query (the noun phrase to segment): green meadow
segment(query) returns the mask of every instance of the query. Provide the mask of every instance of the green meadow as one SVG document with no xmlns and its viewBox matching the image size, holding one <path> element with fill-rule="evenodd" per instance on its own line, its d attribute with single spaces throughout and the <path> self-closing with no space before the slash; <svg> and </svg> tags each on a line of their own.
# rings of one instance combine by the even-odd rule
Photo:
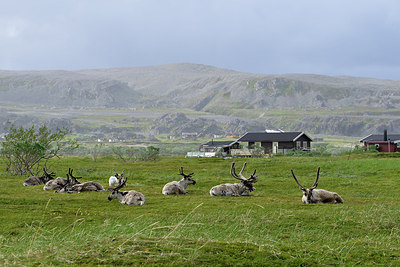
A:
<svg viewBox="0 0 400 267">
<path fill-rule="evenodd" d="M 5 163 L 0 160 L 0 266 L 99 265 L 148 265 L 224 266 L 228 265 L 257 266 L 283 265 L 287 266 L 346 265 L 375 265 L 400 266 L 400 158 L 377 153 L 368 155 L 352 155 L 325 157 L 277 157 L 258 159 L 235 159 L 239 169 L 246 160 L 248 168 L 243 172 L 246 177 L 256 168 L 259 180 L 255 185 L 257 189 L 248 197 L 210 197 L 209 190 L 213 185 L 236 182 L 229 172 L 232 159 L 186 159 L 182 157 L 163 157 L 153 162 L 125 163 L 111 157 L 103 157 L 94 162 L 88 157 L 64 157 L 52 160 L 48 164 L 49 169 L 64 177 L 70 167 L 74 169 L 74 175 L 83 177 L 80 181 L 96 181 L 106 187 L 113 168 L 120 172 L 124 169 L 128 178 L 126 190 L 136 189 L 146 196 L 147 203 L 143 206 L 122 206 L 117 200 L 107 201 L 108 192 L 85 192 L 78 194 L 65 194 L 43 191 L 43 186 L 22 187 L 25 176 L 8 176 L 5 172 Z M 338 192 L 344 200 L 344 205 L 314 204 L 306 205 L 301 202 L 302 193 L 291 176 L 290 169 L 294 170 L 297 177 L 304 186 L 311 186 L 314 181 L 318 165 L 321 169 L 318 188 Z M 189 195 L 165 196 L 160 193 L 164 183 L 179 179 L 178 170 L 182 165 L 185 173 L 193 172 L 197 184 L 188 186 Z"/>
</svg>

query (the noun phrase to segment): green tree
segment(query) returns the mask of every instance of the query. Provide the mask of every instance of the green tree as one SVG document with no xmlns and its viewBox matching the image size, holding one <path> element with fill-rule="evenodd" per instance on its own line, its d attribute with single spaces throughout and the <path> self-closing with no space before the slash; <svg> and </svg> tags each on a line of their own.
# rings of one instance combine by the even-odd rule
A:
<svg viewBox="0 0 400 267">
<path fill-rule="evenodd" d="M 160 148 L 154 147 L 155 146 L 143 147 L 138 147 L 140 148 L 133 147 L 113 146 L 112 149 L 113 154 L 122 161 L 124 162 L 143 161 L 153 161 L 158 159 L 160 154 Z"/>
<path fill-rule="evenodd" d="M 104 144 L 105 143 L 101 142 L 96 144 L 90 149 L 92 159 L 95 163 L 96 162 L 98 157 L 101 153 L 102 152 L 102 148 Z"/>
<path fill-rule="evenodd" d="M 5 136 L 5 141 L 3 141 L 0 153 L 6 160 L 6 171 L 13 175 L 33 174 L 34 169 L 39 169 L 44 165 L 43 162 L 45 162 L 51 158 L 60 156 L 63 150 L 74 149 L 78 147 L 76 140 L 65 140 L 66 135 L 69 133 L 69 129 L 61 129 L 57 128 L 54 133 L 44 125 L 38 128 L 33 126 L 29 128 L 17 127 L 11 123 L 6 131 L 9 133 Z"/>
<path fill-rule="evenodd" d="M 159 154 L 160 150 L 159 148 L 152 146 L 150 146 L 145 149 L 144 149 L 140 155 L 140 160 L 143 161 L 153 161 L 158 159 L 159 158 Z"/>
<path fill-rule="evenodd" d="M 139 149 L 134 147 L 130 147 L 126 146 L 127 147 L 119 146 L 112 146 L 111 149 L 114 155 L 116 155 L 121 161 L 126 162 L 130 162 L 137 161 L 138 157 L 139 157 L 140 151 Z"/>
</svg>

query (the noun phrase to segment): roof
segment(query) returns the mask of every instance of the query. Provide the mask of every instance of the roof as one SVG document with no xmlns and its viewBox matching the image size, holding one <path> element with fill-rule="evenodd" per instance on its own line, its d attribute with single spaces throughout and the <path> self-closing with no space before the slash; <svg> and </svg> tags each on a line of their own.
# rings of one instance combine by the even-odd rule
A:
<svg viewBox="0 0 400 267">
<path fill-rule="evenodd" d="M 236 140 L 226 141 L 213 141 L 213 140 L 208 142 L 204 144 L 203 145 L 203 146 L 220 147 L 225 147 L 233 145 L 235 142 L 236 144 Z"/>
<path fill-rule="evenodd" d="M 248 132 L 237 140 L 237 141 L 244 142 L 274 142 L 295 141 L 303 135 L 306 136 L 311 142 L 312 140 L 308 135 L 303 132 L 282 132 L 278 133 L 262 132 Z"/>
<path fill-rule="evenodd" d="M 372 134 L 370 135 L 369 135 L 360 140 L 360 142 L 384 142 L 384 135 L 382 134 Z M 400 140 L 400 134 L 388 134 L 387 137 L 387 139 L 393 141 Z"/>
</svg>

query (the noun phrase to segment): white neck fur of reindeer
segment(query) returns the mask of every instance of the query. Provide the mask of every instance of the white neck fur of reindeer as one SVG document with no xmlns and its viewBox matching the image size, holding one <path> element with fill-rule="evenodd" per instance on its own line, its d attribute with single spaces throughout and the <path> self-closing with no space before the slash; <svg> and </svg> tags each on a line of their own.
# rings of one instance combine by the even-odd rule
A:
<svg viewBox="0 0 400 267">
<path fill-rule="evenodd" d="M 109 186 L 112 187 L 119 187 L 117 186 L 121 185 L 122 180 L 124 175 L 124 171 L 126 170 L 123 170 L 121 174 L 118 174 L 115 170 L 115 169 L 112 170 L 115 172 L 115 176 L 111 176 L 109 179 Z"/>
</svg>

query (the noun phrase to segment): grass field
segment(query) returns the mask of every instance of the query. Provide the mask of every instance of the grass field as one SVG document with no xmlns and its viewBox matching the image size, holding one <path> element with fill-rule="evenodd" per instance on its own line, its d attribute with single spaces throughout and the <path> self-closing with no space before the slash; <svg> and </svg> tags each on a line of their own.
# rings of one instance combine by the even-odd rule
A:
<svg viewBox="0 0 400 267">
<path fill-rule="evenodd" d="M 96 181 L 106 185 L 113 168 L 120 172 L 123 168 L 128 179 L 126 190 L 134 189 L 145 194 L 148 203 L 143 206 L 125 206 L 116 201 L 107 201 L 108 192 L 86 192 L 79 194 L 58 194 L 42 190 L 42 186 L 23 187 L 22 182 L 27 177 L 10 177 L 4 171 L 5 163 L 0 161 L 0 265 L 122 265 L 152 264 L 157 265 L 245 265 L 368 265 L 400 266 L 400 158 L 376 154 L 329 157 L 277 157 L 265 159 L 247 159 L 246 176 L 256 168 L 259 180 L 250 197 L 211 197 L 208 192 L 213 185 L 235 181 L 228 172 L 232 160 L 216 159 L 186 159 L 182 157 L 164 157 L 155 162 L 127 164 L 111 158 L 101 158 L 95 163 L 89 158 L 68 157 L 50 161 L 49 169 L 64 177 L 69 167 L 73 168 L 75 175 L 84 177 L 81 181 Z M 309 186 L 313 183 L 318 165 L 322 167 L 318 187 L 337 192 L 344 198 L 344 205 L 301 204 L 301 193 L 290 174 L 292 167 L 302 185 Z M 185 172 L 195 172 L 196 185 L 188 187 L 188 196 L 165 196 L 160 193 L 165 182 L 179 179 L 178 168 L 182 166 Z M 241 166 L 245 159 L 236 159 L 237 165 Z"/>
</svg>

